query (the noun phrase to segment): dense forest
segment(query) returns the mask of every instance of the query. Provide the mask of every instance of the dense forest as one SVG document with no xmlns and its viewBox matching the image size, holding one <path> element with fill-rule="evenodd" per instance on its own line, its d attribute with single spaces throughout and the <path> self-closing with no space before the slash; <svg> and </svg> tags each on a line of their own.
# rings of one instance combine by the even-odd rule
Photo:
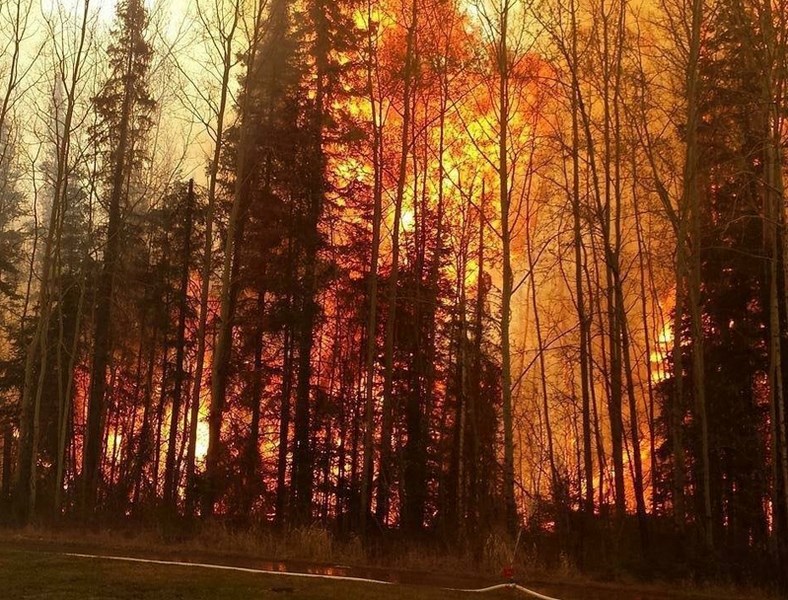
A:
<svg viewBox="0 0 788 600">
<path fill-rule="evenodd" d="M 0 521 L 11 523 L 184 522 L 223 520 L 240 526 L 317 527 L 371 541 L 429 540 L 478 555 L 492 535 L 521 535 L 546 563 L 764 581 L 776 579 L 788 558 L 788 444 L 784 379 L 788 373 L 788 239 L 784 179 L 788 172 L 788 0 L 190 0 L 2 0 L 0 18 Z"/>
</svg>

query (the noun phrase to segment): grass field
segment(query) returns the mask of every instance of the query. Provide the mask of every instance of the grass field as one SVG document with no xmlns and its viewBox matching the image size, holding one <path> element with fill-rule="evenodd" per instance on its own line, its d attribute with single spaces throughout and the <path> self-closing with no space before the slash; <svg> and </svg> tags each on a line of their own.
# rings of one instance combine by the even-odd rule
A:
<svg viewBox="0 0 788 600">
<path fill-rule="evenodd" d="M 0 549 L 0 599 L 89 600 L 255 600 L 259 599 L 314 600 L 366 599 L 383 600 L 450 600 L 479 598 L 479 594 L 465 594 L 420 586 L 384 585 L 317 579 L 309 579 L 228 571 L 219 571 L 190 567 L 136 563 L 74 557 L 59 554 L 8 549 Z M 504 591 L 483 595 L 486 599 L 497 600 L 516 597 L 511 593 Z"/>
<path fill-rule="evenodd" d="M 485 600 L 524 600 L 526 596 L 509 589 L 482 594 L 449 591 L 445 587 L 477 588 L 502 581 L 493 575 L 482 576 L 471 569 L 430 568 L 420 571 L 368 566 L 334 567 L 330 565 L 349 564 L 336 555 L 334 562 L 301 562 L 275 555 L 285 562 L 268 561 L 248 549 L 238 547 L 234 553 L 221 544 L 196 548 L 181 544 L 162 545 L 141 543 L 134 538 L 126 539 L 121 536 L 91 536 L 89 531 L 55 534 L 43 532 L 16 532 L 0 529 L 0 599 L 103 600 L 254 600 L 258 599 L 309 600 L 369 599 L 374 600 L 469 600 L 473 598 Z M 727 588 L 703 588 L 681 583 L 644 585 L 574 579 L 560 574 L 520 573 L 527 587 L 562 600 L 767 600 L 771 595 Z M 418 585 L 389 585 L 206 568 L 71 556 L 67 553 L 192 562 L 267 570 L 284 568 L 298 572 L 317 572 L 405 582 Z"/>
</svg>

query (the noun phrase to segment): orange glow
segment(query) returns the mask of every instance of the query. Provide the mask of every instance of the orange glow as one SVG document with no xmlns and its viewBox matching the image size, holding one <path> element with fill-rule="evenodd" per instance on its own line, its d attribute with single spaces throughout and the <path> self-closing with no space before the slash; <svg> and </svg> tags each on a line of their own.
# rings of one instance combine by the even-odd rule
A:
<svg viewBox="0 0 788 600">
<path fill-rule="evenodd" d="M 656 309 L 662 312 L 662 319 L 664 324 L 655 339 L 653 348 L 650 356 L 652 383 L 656 384 L 664 381 L 667 377 L 667 360 L 673 345 L 673 322 L 669 310 L 665 310 L 662 306 L 657 306 Z M 671 301 L 675 297 L 675 292 L 671 292 Z"/>
</svg>

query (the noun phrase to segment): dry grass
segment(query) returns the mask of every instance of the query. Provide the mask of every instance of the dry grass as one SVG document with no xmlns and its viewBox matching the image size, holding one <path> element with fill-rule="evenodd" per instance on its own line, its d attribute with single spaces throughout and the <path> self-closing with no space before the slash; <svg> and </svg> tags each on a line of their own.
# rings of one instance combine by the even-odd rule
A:
<svg viewBox="0 0 788 600">
<path fill-rule="evenodd" d="M 344 541 L 338 541 L 325 529 L 314 527 L 297 528 L 285 531 L 274 531 L 269 528 L 235 530 L 216 523 L 203 525 L 195 535 L 176 542 L 177 546 L 190 550 L 202 552 L 249 555 L 272 560 L 294 560 L 307 562 L 361 564 L 365 563 L 364 552 L 360 541 L 354 538 Z M 157 545 L 166 544 L 172 545 L 165 536 L 158 535 Z"/>
<path fill-rule="evenodd" d="M 137 552 L 240 556 L 277 561 L 295 560 L 307 562 L 361 564 L 365 562 L 362 546 L 357 540 L 338 542 L 326 530 L 318 528 L 303 528 L 281 532 L 259 529 L 234 530 L 221 524 L 202 524 L 199 529 L 191 534 L 174 537 L 161 529 L 141 528 L 102 529 L 46 528 L 31 526 L 21 529 L 0 529 L 0 542 L 49 544 L 57 546 L 78 546 L 102 548 L 106 550 L 124 550 Z"/>
<path fill-rule="evenodd" d="M 500 535 L 490 535 L 486 540 L 481 558 L 475 559 L 466 554 L 448 551 L 444 546 L 425 543 L 393 543 L 384 550 L 366 552 L 359 538 L 338 539 L 325 529 L 318 527 L 305 527 L 279 531 L 266 527 L 237 529 L 216 522 L 202 524 L 190 534 L 174 536 L 160 528 L 96 528 L 92 529 L 29 527 L 21 529 L 0 529 L 0 542 L 51 544 L 58 546 L 78 546 L 102 548 L 108 550 L 159 553 L 241 556 L 276 561 L 291 561 L 336 564 L 360 567 L 379 567 L 391 569 L 498 576 L 503 566 L 511 564 L 513 547 L 511 541 Z M 520 550 L 516 560 L 519 572 L 534 572 L 535 566 Z"/>
</svg>

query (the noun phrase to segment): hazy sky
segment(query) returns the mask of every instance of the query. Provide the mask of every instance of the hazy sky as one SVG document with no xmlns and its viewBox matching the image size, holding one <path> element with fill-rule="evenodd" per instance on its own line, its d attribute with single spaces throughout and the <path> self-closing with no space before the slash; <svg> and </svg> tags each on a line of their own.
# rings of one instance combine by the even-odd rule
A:
<svg viewBox="0 0 788 600">
<path fill-rule="evenodd" d="M 180 178 L 194 177 L 200 184 L 204 180 L 210 141 L 203 127 L 184 106 L 183 95 L 194 92 L 180 74 L 168 52 L 176 39 L 178 63 L 202 91 L 210 90 L 212 83 L 208 61 L 200 58 L 205 56 L 204 45 L 199 39 L 200 27 L 190 23 L 189 12 L 198 0 L 145 0 L 151 14 L 152 25 L 149 35 L 155 47 L 154 63 L 158 72 L 152 79 L 152 92 L 161 110 L 160 127 L 154 137 L 156 158 L 166 172 L 168 165 L 180 165 Z M 59 42 L 60 50 L 68 56 L 75 50 L 77 38 L 73 26 L 81 21 L 86 0 L 18 0 L 29 12 L 20 61 L 20 72 L 24 75 L 14 110 L 19 134 L 23 145 L 21 161 L 27 165 L 48 150 L 40 141 L 48 137 L 46 133 L 51 112 L 51 97 L 54 81 L 52 41 L 49 37 L 51 29 L 68 32 Z M 91 15 L 95 16 L 89 34 L 92 44 L 90 64 L 104 60 L 103 52 L 107 44 L 107 35 L 115 13 L 116 0 L 88 0 Z M 7 44 L 17 1 L 0 0 L 0 39 L 0 49 Z M 82 87 L 83 107 L 104 76 L 100 67 L 95 73 L 96 80 L 92 83 L 86 81 Z M 0 56 L 0 83 L 8 73 L 7 55 Z"/>
</svg>

